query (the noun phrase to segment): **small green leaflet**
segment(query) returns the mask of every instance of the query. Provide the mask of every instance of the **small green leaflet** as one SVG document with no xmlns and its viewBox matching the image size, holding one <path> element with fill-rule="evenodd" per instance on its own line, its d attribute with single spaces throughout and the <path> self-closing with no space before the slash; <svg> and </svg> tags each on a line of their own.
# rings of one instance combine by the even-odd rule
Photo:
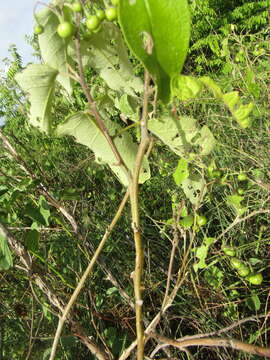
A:
<svg viewBox="0 0 270 360">
<path fill-rule="evenodd" d="M 66 91 L 70 94 L 72 93 L 72 82 L 68 74 L 69 73 L 68 66 L 73 64 L 72 59 L 68 56 L 67 51 L 68 40 L 63 39 L 58 36 L 57 32 L 57 28 L 59 24 L 59 19 L 49 8 L 45 8 L 36 14 L 37 20 L 44 28 L 44 32 L 40 35 L 38 37 L 41 54 L 44 63 L 51 67 L 59 72 L 57 79 Z"/>
<path fill-rule="evenodd" d="M 189 174 L 188 167 L 188 162 L 183 158 L 179 160 L 178 165 L 173 175 L 174 180 L 177 186 L 181 185 L 184 180 L 188 178 Z"/>
<path fill-rule="evenodd" d="M 49 226 L 50 208 L 44 196 L 41 195 L 39 199 L 38 205 L 39 203 L 39 208 L 40 212 L 43 217 L 45 221 L 47 226 Z"/>
<path fill-rule="evenodd" d="M 34 230 L 29 230 L 26 234 L 25 239 L 25 243 L 27 250 L 34 251 L 32 252 L 37 252 L 39 247 L 39 242 L 40 234 L 37 230 L 33 229 Z"/>
<path fill-rule="evenodd" d="M 99 72 L 101 77 L 111 89 L 115 90 L 121 94 L 125 94 L 136 97 L 136 93 L 143 93 L 143 83 L 139 77 L 135 77 L 121 33 L 117 26 L 109 22 L 103 22 L 101 31 L 96 34 L 91 35 L 91 38 L 82 42 L 82 51 L 84 66 L 89 65 L 97 71 Z M 74 57 L 75 55 L 74 50 L 70 46 L 69 51 Z"/>
<path fill-rule="evenodd" d="M 56 130 L 58 136 L 67 135 L 74 136 L 77 142 L 87 146 L 95 153 L 96 161 L 103 162 L 109 165 L 120 181 L 126 186 L 128 186 L 128 180 L 125 173 L 121 167 L 116 164 L 116 159 L 107 141 L 93 119 L 86 113 L 79 112 L 67 118 L 65 123 L 58 126 L 57 131 Z M 130 171 L 133 171 L 138 145 L 134 143 L 131 136 L 126 132 L 114 138 L 114 142 L 125 163 Z M 150 171 L 149 164 L 146 157 L 143 162 L 139 183 L 143 183 L 150 178 Z M 122 128 L 110 120 L 103 118 L 105 124 L 111 136 L 115 136 Z"/>
<path fill-rule="evenodd" d="M 200 261 L 193 265 L 194 271 L 196 272 L 199 270 L 197 269 L 202 269 L 207 267 L 207 264 L 205 263 L 210 245 L 215 241 L 215 238 L 208 237 L 204 239 L 203 244 L 199 247 L 195 249 L 195 255 L 199 260 Z"/>
<path fill-rule="evenodd" d="M 184 101 L 192 99 L 197 97 L 201 91 L 203 87 L 201 82 L 197 79 L 194 77 L 183 75 L 178 75 L 174 77 L 173 78 L 171 83 L 172 93 L 173 95 L 178 97 L 180 100 Z"/>
<path fill-rule="evenodd" d="M 238 216 L 240 216 L 244 214 L 247 210 L 247 207 L 244 207 L 241 203 L 244 199 L 244 197 L 237 195 L 230 195 L 232 196 L 227 196 L 227 203 L 231 206 L 232 206 Z"/>
<path fill-rule="evenodd" d="M 11 253 L 9 248 L 8 245 L 6 237 L 4 237 L 1 233 L 0 235 L 0 271 L 7 270 L 11 267 L 13 266 L 13 262 Z"/>
<path fill-rule="evenodd" d="M 50 133 L 51 129 L 51 110 L 54 91 L 55 83 L 55 79 L 58 73 L 56 70 L 46 65 L 38 64 L 30 65 L 21 73 L 17 74 L 15 78 L 21 88 L 25 92 L 29 94 L 29 99 L 31 104 L 30 111 L 30 123 L 34 126 L 47 133 Z"/>
<path fill-rule="evenodd" d="M 138 0 L 134 1 L 120 0 L 119 9 L 119 20 L 126 42 L 131 50 L 143 64 L 152 76 L 158 88 L 159 97 L 164 103 L 168 103 L 170 99 L 170 81 L 173 76 L 180 74 L 187 54 L 189 44 L 190 32 L 190 16 L 187 0 Z"/>
<path fill-rule="evenodd" d="M 245 302 L 248 307 L 251 311 L 259 311 L 261 307 L 261 302 L 258 296 L 259 295 L 253 294 L 252 296 L 246 299 L 246 302 Z"/>
</svg>

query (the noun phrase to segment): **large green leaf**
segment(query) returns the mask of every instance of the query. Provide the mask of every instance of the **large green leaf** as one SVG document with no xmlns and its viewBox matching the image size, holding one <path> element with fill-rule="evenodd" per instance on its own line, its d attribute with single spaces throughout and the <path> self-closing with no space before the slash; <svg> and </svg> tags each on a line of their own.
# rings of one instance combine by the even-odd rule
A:
<svg viewBox="0 0 270 360">
<path fill-rule="evenodd" d="M 170 79 L 181 72 L 186 56 L 188 49 L 190 33 L 190 18 L 187 0 L 138 0 L 134 1 L 120 0 L 119 9 L 119 21 L 127 43 L 132 52 L 139 58 L 152 76 L 158 87 L 159 96 L 165 104 L 170 100 Z"/>
<path fill-rule="evenodd" d="M 8 270 L 9 268 L 13 266 L 13 262 L 11 253 L 9 248 L 8 245 L 6 237 L 4 237 L 1 233 L 0 236 L 0 271 L 4 270 Z"/>
<path fill-rule="evenodd" d="M 72 64 L 72 59 L 68 56 L 67 51 L 68 40 L 60 38 L 57 32 L 57 28 L 59 24 L 59 19 L 49 8 L 45 8 L 36 14 L 38 22 L 44 27 L 44 32 L 38 37 L 41 54 L 44 63 L 55 69 L 59 71 L 57 79 L 70 95 L 72 91 L 72 83 L 70 78 L 68 75 L 68 66 Z"/>
<path fill-rule="evenodd" d="M 133 96 L 143 91 L 143 84 L 140 78 L 135 76 L 132 66 L 129 60 L 127 51 L 120 30 L 113 23 L 103 22 L 101 31 L 96 34 L 93 34 L 89 39 L 82 42 L 81 47 L 84 66 L 89 65 L 101 74 L 100 75 L 110 88 L 122 94 L 126 94 Z M 74 48 L 70 46 L 69 51 L 72 57 L 74 55 Z"/>
<path fill-rule="evenodd" d="M 76 141 L 90 148 L 95 153 L 96 161 L 103 162 L 109 165 L 118 178 L 124 185 L 128 186 L 128 180 L 125 173 L 121 167 L 116 164 L 116 158 L 103 134 L 95 123 L 94 119 L 85 113 L 79 112 L 67 118 L 66 122 L 58 126 L 57 133 L 59 136 L 64 135 L 70 135 L 75 137 Z M 109 119 L 105 119 L 104 121 L 110 135 L 114 136 L 114 143 L 122 157 L 129 170 L 133 170 L 138 147 L 133 141 L 132 138 L 128 132 L 123 133 L 119 136 L 115 136 L 122 128 Z M 150 171 L 147 159 L 144 159 L 141 173 L 139 181 L 142 183 L 150 178 Z"/>
<path fill-rule="evenodd" d="M 46 132 L 50 132 L 51 126 L 51 108 L 54 91 L 55 83 L 55 79 L 58 73 L 58 71 L 46 65 L 38 64 L 32 64 L 27 67 L 24 71 L 16 75 L 15 79 L 23 90 L 24 91 L 29 94 L 29 99 L 31 104 L 30 111 L 30 123 L 34 126 L 38 127 L 42 130 Z"/>
<path fill-rule="evenodd" d="M 169 146 L 177 155 L 182 156 L 188 156 L 193 147 L 196 147 L 196 155 L 208 155 L 212 150 L 215 144 L 214 136 L 206 125 L 201 128 L 196 124 L 195 118 L 183 117 L 176 119 L 169 115 L 165 115 L 158 118 L 154 118 L 149 121 L 149 130 L 162 140 L 165 144 Z M 199 150 L 197 147 L 199 145 Z"/>
</svg>

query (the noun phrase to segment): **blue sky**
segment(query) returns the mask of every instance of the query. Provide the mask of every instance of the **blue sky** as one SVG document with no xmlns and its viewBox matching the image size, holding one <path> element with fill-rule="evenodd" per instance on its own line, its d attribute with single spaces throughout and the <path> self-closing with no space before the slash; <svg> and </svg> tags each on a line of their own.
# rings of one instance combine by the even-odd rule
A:
<svg viewBox="0 0 270 360">
<path fill-rule="evenodd" d="M 8 49 L 10 44 L 13 44 L 17 45 L 19 54 L 22 56 L 24 64 L 32 60 L 31 54 L 32 50 L 30 46 L 26 44 L 24 38 L 25 34 L 31 35 L 33 31 L 34 22 L 33 17 L 33 10 L 36 0 L 0 0 L 0 68 L 4 69 L 3 66 L 2 59 L 8 56 Z M 42 1 L 48 3 L 48 0 Z"/>
</svg>

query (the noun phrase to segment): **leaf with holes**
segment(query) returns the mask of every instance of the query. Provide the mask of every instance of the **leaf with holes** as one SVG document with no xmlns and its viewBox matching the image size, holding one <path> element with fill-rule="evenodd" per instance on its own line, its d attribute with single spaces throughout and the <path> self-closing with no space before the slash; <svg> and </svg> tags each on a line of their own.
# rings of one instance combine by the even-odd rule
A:
<svg viewBox="0 0 270 360">
<path fill-rule="evenodd" d="M 49 134 L 51 130 L 51 111 L 52 103 L 54 92 L 55 85 L 55 81 L 58 71 L 46 65 L 40 64 L 31 64 L 22 72 L 16 75 L 15 79 L 23 90 L 25 92 L 29 95 L 29 99 L 31 104 L 30 111 L 30 123 L 34 126 L 39 128 Z"/>
<path fill-rule="evenodd" d="M 199 201 L 202 201 L 203 198 L 206 193 L 207 189 L 205 185 L 206 184 L 204 179 L 199 175 L 201 174 L 190 174 L 189 177 L 182 182 L 181 186 L 186 196 L 190 201 L 193 205 L 198 205 Z"/>
<path fill-rule="evenodd" d="M 153 78 L 158 87 L 159 98 L 165 103 L 169 102 L 170 98 L 170 84 L 171 78 L 181 72 L 188 51 L 190 32 L 190 16 L 188 6 L 188 2 L 185 0 L 120 0 L 119 7 L 119 20 L 124 36 L 129 47 L 138 59 L 142 62 Z"/>
<path fill-rule="evenodd" d="M 149 130 L 162 140 L 165 144 L 169 146 L 171 150 L 180 156 L 190 156 L 192 149 L 199 155 L 208 155 L 213 149 L 215 144 L 215 140 L 213 135 L 208 127 L 204 126 L 201 129 L 196 123 L 195 118 L 183 117 L 176 119 L 168 115 L 163 115 L 163 116 L 149 120 Z"/>
<path fill-rule="evenodd" d="M 119 166 L 112 150 L 103 134 L 95 123 L 94 119 L 87 114 L 82 112 L 79 112 L 68 117 L 64 123 L 58 126 L 56 131 L 59 136 L 68 135 L 75 137 L 76 141 L 90 148 L 95 154 L 96 160 L 108 164 L 112 170 L 123 184 L 127 186 L 128 184 L 128 180 L 125 172 L 122 167 Z M 114 139 L 114 143 L 116 146 L 126 165 L 130 171 L 133 171 L 138 148 L 137 144 L 133 142 L 132 138 L 128 132 L 123 133 L 118 136 L 116 135 L 122 128 L 114 122 L 104 117 L 104 121 L 109 133 Z M 144 158 L 139 181 L 141 184 L 150 178 L 150 171 L 149 164 L 146 158 Z"/>
</svg>

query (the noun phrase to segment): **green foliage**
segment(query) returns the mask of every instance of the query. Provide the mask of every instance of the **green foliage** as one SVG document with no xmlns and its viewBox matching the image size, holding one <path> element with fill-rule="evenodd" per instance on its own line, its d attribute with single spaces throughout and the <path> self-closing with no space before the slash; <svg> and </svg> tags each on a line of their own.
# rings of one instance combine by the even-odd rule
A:
<svg viewBox="0 0 270 360">
<path fill-rule="evenodd" d="M 122 31 L 129 46 L 133 52 L 149 71 L 157 85 L 159 97 L 164 103 L 168 103 L 170 99 L 170 82 L 173 77 L 181 72 L 186 56 L 189 44 L 190 30 L 190 18 L 188 6 L 186 0 L 168 0 L 164 7 L 164 1 L 156 0 L 147 1 L 143 0 L 139 0 L 135 2 L 129 2 L 122 0 L 119 7 L 119 18 Z"/>
<path fill-rule="evenodd" d="M 165 283 L 171 256 L 168 244 L 178 244 L 171 275 L 171 287 L 180 272 L 182 284 L 172 306 L 161 321 L 162 331 L 170 336 L 172 329 L 176 338 L 196 333 L 217 331 L 233 320 L 254 315 L 257 310 L 267 314 L 269 236 L 267 232 L 269 223 L 268 214 L 260 211 L 268 210 L 269 154 L 269 53 L 267 31 L 262 26 L 260 34 L 245 28 L 242 35 L 228 25 L 228 33 L 213 33 L 212 25 L 219 29 L 224 18 L 241 16 L 232 10 L 237 6 L 244 9 L 243 2 L 197 1 L 191 3 L 192 17 L 204 14 L 193 28 L 192 47 L 195 34 L 204 38 L 209 29 L 208 45 L 193 46 L 184 71 L 193 75 L 173 75 L 170 83 L 171 99 L 166 106 L 157 98 L 152 83 L 149 98 L 149 129 L 154 142 L 152 150 L 144 160 L 140 180 L 141 228 L 143 232 L 145 258 L 144 287 L 144 314 L 148 322 L 160 310 L 166 289 Z M 39 39 L 44 65 L 30 65 L 18 75 L 21 66 L 18 55 L 14 54 L 9 66 L 12 71 L 0 80 L 0 111 L 7 118 L 3 131 L 20 156 L 16 159 L 9 156 L 1 142 L 0 173 L 0 219 L 29 252 L 56 294 L 69 298 L 113 216 L 128 184 L 127 178 L 117 162 L 89 108 L 86 97 L 79 85 L 68 77 L 70 66 L 78 72 L 75 38 L 64 40 L 57 35 L 58 17 L 48 9 L 37 14 L 46 29 Z M 104 21 L 96 33 L 85 34 L 85 12 L 81 12 L 84 19 L 77 31 L 81 37 L 81 53 L 86 82 L 109 135 L 132 173 L 140 139 L 141 106 L 143 99 L 143 65 L 128 52 L 118 25 Z M 106 244 L 100 260 L 75 306 L 75 316 L 86 329 L 87 335 L 100 342 L 105 342 L 116 359 L 134 339 L 134 311 L 121 296 L 120 288 L 133 297 L 131 276 L 134 266 L 134 246 L 130 236 L 130 218 L 127 210 Z M 3 320 L 4 357 L 12 356 L 16 360 L 25 359 L 29 323 L 37 330 L 31 352 L 32 358 L 48 357 L 57 320 L 46 296 L 32 283 L 30 287 L 24 271 L 13 265 L 6 239 L 1 248 L 2 279 L 1 316 Z M 66 331 L 62 339 L 58 358 L 89 358 L 88 350 Z M 255 342 L 262 331 L 261 323 L 249 323 L 234 329 L 234 338 L 251 334 L 250 339 Z M 75 218 L 79 227 L 79 238 L 53 201 L 48 204 L 44 189 Z M 223 355 L 220 350 L 201 350 L 195 355 L 197 359 L 214 358 L 235 359 L 235 352 L 229 350 Z M 195 78 L 193 63 L 204 74 L 209 68 L 222 70 L 218 77 L 211 74 Z M 75 24 L 73 13 L 64 8 L 65 18 Z M 25 81 L 31 81 L 23 95 L 14 79 L 24 88 Z M 198 227 L 198 215 L 207 218 L 207 224 Z M 229 121 L 228 109 L 240 125 Z M 232 255 L 237 257 L 239 269 L 232 265 Z M 23 308 L 23 316 L 14 304 L 14 298 Z M 22 170 L 20 157 L 29 170 L 29 174 Z M 46 85 L 38 97 L 41 81 Z M 87 10 L 94 14 L 97 10 L 87 5 Z M 247 214 L 257 210 L 255 215 L 242 219 Z M 37 114 L 28 123 L 26 117 L 33 114 Z M 119 281 L 111 284 L 111 274 Z M 247 11 L 238 26 L 245 23 Z M 14 265 L 19 264 L 19 258 L 14 256 Z M 246 8 L 252 9 L 251 2 L 246 2 Z M 248 175 L 244 179 L 239 178 L 239 173 Z M 182 356 L 172 350 L 171 356 Z M 244 193 L 238 193 L 240 185 Z M 32 120 L 43 119 L 41 123 Z M 179 327 L 179 313 L 182 319 Z"/>
</svg>

